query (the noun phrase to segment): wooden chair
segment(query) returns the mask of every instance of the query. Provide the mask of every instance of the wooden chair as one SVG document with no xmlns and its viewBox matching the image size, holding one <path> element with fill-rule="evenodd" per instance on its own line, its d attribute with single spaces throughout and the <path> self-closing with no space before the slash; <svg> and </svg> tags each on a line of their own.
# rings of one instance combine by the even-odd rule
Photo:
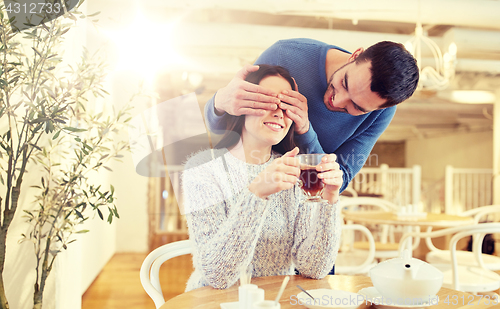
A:
<svg viewBox="0 0 500 309">
<path fill-rule="evenodd" d="M 459 250 L 456 253 L 458 265 L 467 265 L 472 266 L 478 263 L 483 263 L 487 269 L 495 271 L 500 270 L 500 257 L 487 254 L 482 254 L 482 253 L 479 247 L 479 260 L 477 261 L 474 253 L 472 252 Z M 426 256 L 426 261 L 435 264 L 447 264 L 451 263 L 451 256 L 449 250 L 442 250 L 435 247 L 431 238 L 426 238 L 425 241 L 430 251 Z M 500 214 L 500 205 L 492 205 L 488 206 L 483 206 L 462 213 L 461 215 L 473 217 L 476 224 L 480 222 L 485 216 L 492 215 L 496 215 Z M 473 237 L 473 246 L 479 246 L 483 241 L 484 234 L 482 237 L 475 235 Z M 427 230 L 430 232 L 431 228 Z"/>
<path fill-rule="evenodd" d="M 358 193 L 352 188 L 350 187 L 346 187 L 344 191 L 343 191 L 341 195 L 344 197 L 354 197 L 352 198 L 358 197 Z"/>
<path fill-rule="evenodd" d="M 377 264 L 375 260 L 375 242 L 371 233 L 366 227 L 358 224 L 351 224 L 341 226 L 343 235 L 347 231 L 358 231 L 364 234 L 368 240 L 369 246 L 368 254 L 360 250 L 353 250 L 352 246 L 352 242 L 349 244 L 345 244 L 341 245 L 341 250 L 338 254 L 335 264 L 335 273 L 338 274 L 352 275 L 361 274 L 367 274 L 369 270 Z"/>
<path fill-rule="evenodd" d="M 341 198 L 340 205 L 343 209 L 350 211 L 354 211 L 356 210 L 363 211 L 363 208 L 375 208 L 378 210 L 390 212 L 395 212 L 398 210 L 398 206 L 391 202 L 380 198 L 370 197 L 359 197 L 355 198 Z M 375 245 L 375 259 L 383 259 L 399 257 L 398 249 L 400 245 L 395 241 L 394 230 L 394 226 L 385 224 L 381 226 L 381 231 L 379 237 L 376 238 Z M 369 250 L 369 241 L 357 241 L 352 244 L 354 249 L 365 251 Z M 412 247 L 414 249 L 418 247 L 420 241 L 416 240 Z M 346 222 L 347 224 L 351 224 L 353 222 Z"/>
<path fill-rule="evenodd" d="M 166 261 L 170 259 L 181 255 L 188 254 L 192 252 L 191 240 L 184 240 L 167 244 L 159 247 L 151 252 L 145 259 L 142 264 L 140 271 L 140 279 L 144 289 L 154 302 L 157 309 L 161 307 L 165 302 L 162 291 L 159 278 L 159 273 L 161 265 Z"/>
<path fill-rule="evenodd" d="M 478 224 L 448 228 L 442 230 L 429 232 L 414 232 L 404 234 L 400 242 L 400 250 L 402 251 L 405 246 L 405 242 L 411 237 L 428 237 L 433 238 L 448 235 L 453 235 L 449 243 L 450 263 L 437 264 L 431 263 L 444 273 L 443 287 L 451 288 L 456 290 L 473 293 L 482 293 L 495 291 L 500 288 L 500 275 L 486 268 L 484 264 L 480 262 L 481 253 L 477 245 L 473 247 L 473 253 L 477 262 L 475 265 L 459 265 L 457 254 L 457 242 L 462 238 L 477 234 L 481 235 L 477 238 L 482 240 L 482 235 L 489 233 L 500 233 L 500 223 L 480 223 Z"/>
</svg>

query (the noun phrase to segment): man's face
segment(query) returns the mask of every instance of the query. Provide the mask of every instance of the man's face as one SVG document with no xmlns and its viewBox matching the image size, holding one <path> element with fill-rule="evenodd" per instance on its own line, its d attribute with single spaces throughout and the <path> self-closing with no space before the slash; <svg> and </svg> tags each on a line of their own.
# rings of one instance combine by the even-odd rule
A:
<svg viewBox="0 0 500 309">
<path fill-rule="evenodd" d="M 357 64 L 353 61 L 348 63 L 333 73 L 328 83 L 328 87 L 324 96 L 324 103 L 329 111 L 342 112 L 355 116 L 362 115 L 377 109 L 387 101 L 379 97 L 377 93 L 371 91 L 370 87 L 371 81 L 371 70 L 370 72 L 371 63 L 367 61 Z"/>
</svg>

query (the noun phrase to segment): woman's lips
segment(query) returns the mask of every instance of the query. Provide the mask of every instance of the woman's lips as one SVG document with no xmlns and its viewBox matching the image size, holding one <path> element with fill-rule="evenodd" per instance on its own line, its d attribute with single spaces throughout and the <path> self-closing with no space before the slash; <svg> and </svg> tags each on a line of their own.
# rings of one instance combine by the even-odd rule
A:
<svg viewBox="0 0 500 309">
<path fill-rule="evenodd" d="M 280 124 L 272 122 L 264 122 L 264 126 L 265 125 L 272 130 L 276 132 L 283 130 L 284 126 Z"/>
</svg>

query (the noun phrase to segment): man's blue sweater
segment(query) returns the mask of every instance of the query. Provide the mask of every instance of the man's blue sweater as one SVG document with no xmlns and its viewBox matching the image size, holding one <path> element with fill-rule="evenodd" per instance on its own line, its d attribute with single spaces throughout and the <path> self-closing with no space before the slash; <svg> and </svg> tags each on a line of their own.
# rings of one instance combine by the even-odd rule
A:
<svg viewBox="0 0 500 309">
<path fill-rule="evenodd" d="M 307 98 L 310 128 L 307 133 L 300 135 L 295 134 L 295 141 L 300 148 L 310 153 L 335 153 L 339 164 L 344 173 L 344 182 L 341 191 L 345 189 L 348 184 L 364 165 L 376 141 L 392 120 L 396 110 L 395 106 L 380 110 L 373 111 L 359 116 L 353 116 L 345 113 L 328 111 L 323 101 L 323 97 L 327 88 L 327 81 L 325 66 L 327 51 L 332 48 L 347 52 L 341 48 L 311 39 L 290 39 L 278 41 L 260 55 L 255 64 L 279 65 L 287 69 L 298 85 L 298 91 Z M 205 115 L 210 131 L 225 130 L 225 124 L 221 121 L 224 116 L 217 116 L 214 111 L 214 97 L 207 102 L 205 109 Z"/>
</svg>

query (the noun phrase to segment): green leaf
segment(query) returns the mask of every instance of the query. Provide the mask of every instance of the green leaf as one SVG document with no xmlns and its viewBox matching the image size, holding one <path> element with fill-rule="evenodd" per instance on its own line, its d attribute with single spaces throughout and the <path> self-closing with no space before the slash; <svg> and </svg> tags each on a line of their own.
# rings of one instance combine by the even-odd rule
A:
<svg viewBox="0 0 500 309">
<path fill-rule="evenodd" d="M 52 140 L 54 140 L 58 138 L 60 134 L 61 130 L 60 130 L 53 136 Z"/>
<path fill-rule="evenodd" d="M 42 57 L 41 53 L 34 47 L 31 48 L 35 51 L 36 55 L 37 54 L 41 57 Z"/>
<path fill-rule="evenodd" d="M 113 209 L 113 211 L 116 217 L 119 218 L 120 218 L 118 213 L 117 210 L 116 205 Z"/>
<path fill-rule="evenodd" d="M 35 217 L 34 216 L 30 211 L 24 210 L 23 211 L 31 217 Z"/>
<path fill-rule="evenodd" d="M 28 144 L 31 146 L 35 148 L 40 151 L 42 151 L 42 149 L 38 146 L 34 144 Z"/>
<path fill-rule="evenodd" d="M 71 127 L 64 127 L 63 129 L 68 131 L 75 132 L 84 132 L 88 130 L 86 129 L 82 129 Z"/>
<path fill-rule="evenodd" d="M 75 208 L 74 210 L 78 217 L 81 217 L 79 218 L 84 219 L 83 215 L 81 214 L 82 213 L 77 210 Z"/>
<path fill-rule="evenodd" d="M 43 126 L 44 123 L 40 123 L 37 127 L 33 129 L 33 133 L 37 133 Z"/>
<path fill-rule="evenodd" d="M 90 231 L 88 230 L 79 230 L 81 231 L 77 231 L 76 234 L 80 234 L 87 233 Z"/>
<path fill-rule="evenodd" d="M 103 219 L 103 215 L 99 208 L 96 208 L 97 211 L 99 216 L 101 219 L 102 221 Z"/>
<path fill-rule="evenodd" d="M 101 13 L 100 11 L 97 12 L 86 16 L 88 17 L 92 17 L 97 15 Z"/>
</svg>

